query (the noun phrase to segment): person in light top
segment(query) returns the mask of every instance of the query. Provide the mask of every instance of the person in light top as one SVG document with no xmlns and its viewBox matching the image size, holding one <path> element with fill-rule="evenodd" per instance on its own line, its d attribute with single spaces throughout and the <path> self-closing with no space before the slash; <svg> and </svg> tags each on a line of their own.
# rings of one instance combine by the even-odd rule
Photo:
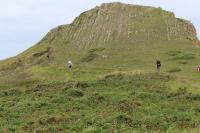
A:
<svg viewBox="0 0 200 133">
<path fill-rule="evenodd" d="M 73 65 L 72 62 L 72 61 L 69 60 L 68 63 L 68 68 L 71 69 Z"/>
<path fill-rule="evenodd" d="M 198 66 L 197 67 L 197 72 L 200 72 L 200 65 Z"/>
</svg>

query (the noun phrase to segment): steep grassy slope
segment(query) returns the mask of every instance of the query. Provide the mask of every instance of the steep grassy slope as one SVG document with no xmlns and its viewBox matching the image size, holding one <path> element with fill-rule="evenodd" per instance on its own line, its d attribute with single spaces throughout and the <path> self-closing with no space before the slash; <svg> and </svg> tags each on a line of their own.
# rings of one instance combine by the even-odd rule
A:
<svg viewBox="0 0 200 133">
<path fill-rule="evenodd" d="M 134 75 L 130 74 L 127 75 L 119 73 L 105 76 L 102 80 L 82 82 L 59 82 L 48 84 L 29 84 L 30 86 L 22 87 L 15 87 L 8 89 L 0 89 L 0 99 L 1 103 L 0 112 L 0 132 L 17 132 L 56 133 L 70 132 L 77 133 L 100 133 L 117 132 L 121 133 L 144 132 L 166 132 L 170 133 L 179 132 L 198 132 L 200 121 L 200 94 L 189 93 L 187 88 L 178 88 L 174 90 L 169 87 L 167 83 L 175 78 L 168 75 L 147 74 L 143 75 L 139 74 Z"/>
<path fill-rule="evenodd" d="M 70 73 L 66 71 L 66 63 L 69 59 L 73 61 L 75 68 L 73 76 L 84 79 L 90 75 L 94 75 L 93 78 L 99 75 L 99 73 L 105 74 L 104 73 L 120 70 L 127 71 L 127 70 L 152 71 L 154 70 L 154 62 L 156 58 L 160 58 L 162 60 L 165 72 L 178 67 L 181 67 L 182 73 L 191 73 L 195 75 L 194 71 L 199 59 L 199 51 L 197 48 L 198 41 L 196 36 L 196 32 L 192 24 L 185 20 L 175 18 L 174 14 L 163 10 L 159 8 L 136 6 L 118 3 L 111 3 L 105 4 L 83 13 L 70 24 L 60 26 L 50 31 L 38 44 L 19 55 L 6 61 L 0 63 L 0 83 L 13 84 L 30 80 L 49 81 L 64 81 L 69 80 L 72 78 Z M 182 55 L 176 55 L 179 56 L 192 56 L 195 58 L 179 59 L 173 60 L 171 55 L 166 53 L 180 51 Z M 48 60 L 47 55 L 51 58 Z"/>
<path fill-rule="evenodd" d="M 15 57 L 0 62 L 0 132 L 6 133 L 11 132 L 32 132 L 41 133 L 50 132 L 54 133 L 70 132 L 85 133 L 120 132 L 124 133 L 141 132 L 187 132 L 191 132 L 198 133 L 200 122 L 200 75 L 196 71 L 196 66 L 199 65 L 200 55 L 199 41 L 196 36 L 196 32 L 193 25 L 188 21 L 176 18 L 173 13 L 165 11 L 159 8 L 129 5 L 118 3 L 105 4 L 83 13 L 70 24 L 60 26 L 52 30 L 38 43 L 33 47 Z M 162 63 L 162 74 L 155 74 L 155 59 L 160 59 Z M 66 68 L 67 60 L 72 60 L 74 67 L 71 71 Z"/>
</svg>

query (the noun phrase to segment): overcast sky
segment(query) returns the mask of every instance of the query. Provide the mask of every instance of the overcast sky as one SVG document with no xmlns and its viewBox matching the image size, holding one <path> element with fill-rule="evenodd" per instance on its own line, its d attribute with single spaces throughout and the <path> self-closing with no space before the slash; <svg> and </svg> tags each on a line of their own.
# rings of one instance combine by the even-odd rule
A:
<svg viewBox="0 0 200 133">
<path fill-rule="evenodd" d="M 118 1 L 116 0 L 72 0 L 74 1 L 68 0 L 0 0 L 0 60 L 17 55 L 18 54 L 23 51 L 37 43 L 49 30 L 59 25 L 71 23 L 75 17 L 76 17 L 82 12 L 90 9 L 102 3 L 113 2 Z M 199 39 L 200 37 L 200 0 L 118 0 L 119 2 L 144 5 L 157 7 L 161 7 L 166 10 L 173 11 L 177 17 L 183 18 L 191 21 L 195 26 L 198 32 Z"/>
</svg>

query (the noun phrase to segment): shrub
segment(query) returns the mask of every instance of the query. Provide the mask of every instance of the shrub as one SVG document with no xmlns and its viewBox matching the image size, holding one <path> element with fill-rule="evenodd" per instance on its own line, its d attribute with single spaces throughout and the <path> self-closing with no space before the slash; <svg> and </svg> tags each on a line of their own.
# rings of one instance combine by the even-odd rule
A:
<svg viewBox="0 0 200 133">
<path fill-rule="evenodd" d="M 76 82 L 76 87 L 79 88 L 88 88 L 90 85 L 86 82 L 78 82 L 77 84 Z"/>
<path fill-rule="evenodd" d="M 69 89 L 67 92 L 69 96 L 76 97 L 82 97 L 84 95 L 82 91 L 77 89 Z"/>
<path fill-rule="evenodd" d="M 22 92 L 17 89 L 11 89 L 9 90 L 8 90 L 4 92 L 3 93 L 4 96 L 13 96 L 20 95 Z"/>
<path fill-rule="evenodd" d="M 101 95 L 98 94 L 100 93 L 95 93 L 90 96 L 88 98 L 86 102 L 88 105 L 96 105 L 103 102 L 105 99 L 105 97 Z"/>
<path fill-rule="evenodd" d="M 106 80 L 110 80 L 108 79 L 112 80 L 110 79 L 114 80 L 119 79 L 117 80 L 122 80 L 124 76 L 124 75 L 120 73 L 118 73 L 114 74 L 107 75 L 103 78 Z"/>
<path fill-rule="evenodd" d="M 195 101 L 193 100 L 199 101 L 200 99 L 200 94 L 194 94 L 190 93 L 187 97 L 188 100 L 192 100 Z"/>
<path fill-rule="evenodd" d="M 98 54 L 94 53 L 90 52 L 92 53 L 90 53 L 85 57 L 82 59 L 80 60 L 83 62 L 88 62 L 92 61 L 99 56 Z"/>
<path fill-rule="evenodd" d="M 172 56 L 176 56 L 182 53 L 180 52 L 182 51 L 170 51 L 166 53 L 167 55 Z"/>
<path fill-rule="evenodd" d="M 183 71 L 179 68 L 174 68 L 167 71 L 173 73 Z"/>
<path fill-rule="evenodd" d="M 91 53 L 95 52 L 99 52 L 105 50 L 105 48 L 92 48 L 94 49 L 90 49 L 89 52 Z"/>
<path fill-rule="evenodd" d="M 168 98 L 176 97 L 185 96 L 187 93 L 187 88 L 183 87 L 184 88 L 179 88 L 179 89 L 168 94 Z"/>
<path fill-rule="evenodd" d="M 195 56 L 191 54 L 184 54 L 186 55 L 176 56 L 171 59 L 173 60 L 190 60 L 195 58 Z"/>
<path fill-rule="evenodd" d="M 188 62 L 186 61 L 180 61 L 179 64 L 188 64 Z"/>
<path fill-rule="evenodd" d="M 95 52 L 99 52 L 105 50 L 105 48 L 94 48 L 89 50 L 87 55 L 85 56 L 87 57 L 82 58 L 81 61 L 84 62 L 88 62 L 92 61 L 100 56 Z"/>
<path fill-rule="evenodd" d="M 116 118 L 115 118 L 118 124 L 124 124 L 130 126 L 134 125 L 133 124 L 133 121 L 131 117 L 123 113 L 121 113 L 117 115 Z"/>
</svg>

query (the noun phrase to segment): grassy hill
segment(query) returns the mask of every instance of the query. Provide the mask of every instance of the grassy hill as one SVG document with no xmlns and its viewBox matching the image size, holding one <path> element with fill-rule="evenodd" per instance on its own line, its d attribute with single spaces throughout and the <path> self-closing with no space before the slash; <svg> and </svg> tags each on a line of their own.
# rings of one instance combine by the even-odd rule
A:
<svg viewBox="0 0 200 133">
<path fill-rule="evenodd" d="M 150 71 L 154 70 L 154 63 L 157 58 L 162 60 L 165 72 L 178 67 L 187 73 L 191 73 L 196 67 L 199 55 L 198 44 L 197 46 L 198 41 L 196 36 L 196 32 L 193 25 L 189 22 L 175 17 L 173 13 L 165 11 L 160 8 L 157 8 L 131 5 L 118 3 L 111 3 L 107 4 L 103 4 L 100 6 L 85 12 L 75 19 L 71 24 L 59 26 L 48 33 L 41 41 L 31 48 L 19 55 L 1 63 L 0 64 L 0 74 L 3 75 L 0 81 L 3 85 L 6 79 L 7 84 L 24 81 L 34 80 L 51 81 L 64 81 L 72 79 L 66 69 L 66 62 L 70 59 L 74 63 L 77 76 L 90 74 L 91 71 L 100 71 L 100 73 L 105 73 L 117 70 L 131 70 Z M 179 59 L 173 60 L 177 56 L 182 56 L 187 59 L 181 59 L 183 57 L 178 57 Z M 177 55 L 170 56 L 169 52 L 173 53 L 177 53 Z M 188 63 L 182 63 L 180 67 L 179 63 L 186 61 Z M 187 66 L 193 66 L 189 70 Z M 51 56 L 49 61 L 47 55 Z M 82 79 L 86 79 L 84 75 Z"/>
<path fill-rule="evenodd" d="M 173 13 L 157 8 L 117 3 L 107 3 L 85 12 L 78 17 L 70 24 L 59 26 L 52 30 L 39 42 L 34 46 L 15 57 L 0 62 L 0 130 L 6 132 L 96 132 L 191 132 L 199 132 L 199 115 L 200 74 L 196 72 L 196 68 L 199 64 L 200 56 L 200 50 L 195 28 L 189 21 L 174 17 Z M 160 59 L 162 63 L 162 74 L 158 76 L 155 72 L 155 59 Z M 68 60 L 72 60 L 74 66 L 73 70 L 68 70 L 66 66 Z"/>
</svg>

